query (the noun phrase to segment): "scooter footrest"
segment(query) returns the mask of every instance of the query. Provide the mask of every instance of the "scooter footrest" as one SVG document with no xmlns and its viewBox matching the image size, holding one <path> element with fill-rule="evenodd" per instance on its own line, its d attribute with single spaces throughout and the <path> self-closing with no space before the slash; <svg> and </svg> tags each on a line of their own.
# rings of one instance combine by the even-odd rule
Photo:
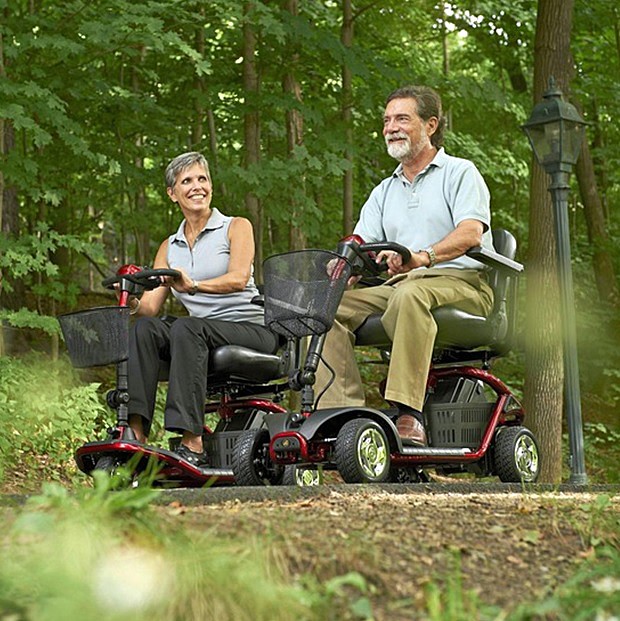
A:
<svg viewBox="0 0 620 621">
<path fill-rule="evenodd" d="M 440 456 L 457 457 L 472 453 L 470 448 L 458 448 L 460 449 L 448 448 L 418 447 L 404 446 L 401 452 L 402 455 L 421 456 Z"/>
</svg>

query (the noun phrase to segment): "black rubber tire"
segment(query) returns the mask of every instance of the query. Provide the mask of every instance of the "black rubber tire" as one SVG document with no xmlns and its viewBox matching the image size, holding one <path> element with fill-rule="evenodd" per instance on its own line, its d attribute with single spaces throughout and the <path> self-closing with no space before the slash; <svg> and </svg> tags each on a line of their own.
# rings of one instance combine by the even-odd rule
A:
<svg viewBox="0 0 620 621">
<path fill-rule="evenodd" d="M 386 481 L 390 475 L 390 449 L 385 431 L 375 422 L 366 418 L 357 418 L 349 421 L 343 425 L 337 436 L 334 451 L 334 459 L 339 472 L 345 483 L 377 483 Z"/>
<path fill-rule="evenodd" d="M 495 472 L 502 482 L 533 482 L 537 480 L 540 469 L 540 455 L 537 442 L 531 431 L 522 426 L 512 426 L 510 427 L 501 427 L 495 435 L 493 464 Z"/>
<path fill-rule="evenodd" d="M 324 474 L 322 468 L 318 467 L 313 467 L 294 465 L 285 465 L 282 481 L 282 485 L 287 486 L 297 486 L 301 487 L 321 485 L 324 483 Z"/>
<path fill-rule="evenodd" d="M 250 429 L 239 434 L 232 455 L 232 469 L 236 484 L 240 486 L 253 486 L 278 485 L 282 483 L 284 467 L 273 463 L 269 457 L 269 434 L 267 429 Z"/>
<path fill-rule="evenodd" d="M 390 470 L 390 475 L 389 479 L 391 483 L 410 484 L 427 483 L 431 480 L 424 470 L 420 468 L 416 469 L 415 467 L 403 468 L 398 468 L 392 467 Z"/>
</svg>

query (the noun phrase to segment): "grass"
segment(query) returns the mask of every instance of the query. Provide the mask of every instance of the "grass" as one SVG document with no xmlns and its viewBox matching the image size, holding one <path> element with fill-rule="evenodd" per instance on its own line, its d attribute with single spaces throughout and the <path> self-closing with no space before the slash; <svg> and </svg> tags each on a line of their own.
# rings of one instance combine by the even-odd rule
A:
<svg viewBox="0 0 620 621">
<path fill-rule="evenodd" d="M 295 579 L 267 543 L 257 537 L 220 539 L 207 529 L 178 530 L 173 519 L 163 523 L 151 506 L 154 492 L 147 487 L 128 490 L 112 490 L 114 483 L 105 477 L 96 480 L 94 487 L 87 487 L 73 464 L 72 452 L 79 443 L 93 438 L 94 429 L 103 429 L 108 415 L 97 383 L 84 384 L 65 363 L 52 364 L 38 357 L 25 360 L 0 359 L 0 477 L 18 468 L 40 492 L 23 507 L 0 506 L 0 518 L 4 524 L 0 540 L 0 621 L 143 620 L 281 620 L 374 619 L 372 588 L 356 570 L 324 581 L 308 573 Z M 433 577 L 426 587 L 422 618 L 432 621 L 461 621 L 466 619 L 520 621 L 527 619 L 612 621 L 620 618 L 620 524 L 608 512 L 609 497 L 602 495 L 582 508 L 582 519 L 575 525 L 592 553 L 572 579 L 543 600 L 522 604 L 511 612 L 486 608 L 476 593 L 463 589 L 458 557 L 447 575 Z M 602 458 L 601 448 L 616 447 L 617 433 L 606 426 L 597 426 L 589 436 L 599 470 L 617 469 Z M 42 481 L 63 481 L 62 485 Z"/>
<path fill-rule="evenodd" d="M 0 619 L 37 621 L 106 620 L 127 619 L 157 621 L 166 619 L 243 620 L 317 619 L 316 604 L 298 585 L 286 583 L 268 550 L 257 541 L 220 540 L 210 531 L 180 531 L 161 521 L 149 506 L 155 492 L 145 487 L 112 492 L 110 479 L 98 477 L 94 489 L 85 489 L 73 496 L 57 484 L 44 485 L 43 493 L 31 499 L 2 536 L 3 561 L 0 567 Z"/>
</svg>

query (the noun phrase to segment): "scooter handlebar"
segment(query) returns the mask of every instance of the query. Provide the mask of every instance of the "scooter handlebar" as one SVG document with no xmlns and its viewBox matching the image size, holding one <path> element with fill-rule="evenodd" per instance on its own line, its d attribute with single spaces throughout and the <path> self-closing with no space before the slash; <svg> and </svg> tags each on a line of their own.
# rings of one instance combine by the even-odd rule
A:
<svg viewBox="0 0 620 621">
<path fill-rule="evenodd" d="M 102 281 L 102 286 L 110 289 L 114 289 L 114 285 L 124 280 L 128 281 L 145 289 L 150 290 L 162 286 L 161 277 L 167 277 L 178 278 L 181 274 L 177 270 L 165 268 L 158 268 L 156 269 L 144 269 L 132 274 L 129 273 L 111 276 Z"/>
</svg>

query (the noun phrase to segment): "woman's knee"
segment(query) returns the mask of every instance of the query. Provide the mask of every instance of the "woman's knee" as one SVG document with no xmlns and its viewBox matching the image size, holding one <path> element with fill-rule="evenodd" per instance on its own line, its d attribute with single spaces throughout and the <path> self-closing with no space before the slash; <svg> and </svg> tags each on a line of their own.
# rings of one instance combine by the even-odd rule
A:
<svg viewBox="0 0 620 621">
<path fill-rule="evenodd" d="M 141 341 L 156 336 L 161 333 L 161 319 L 154 317 L 139 317 L 133 325 L 132 330 L 138 340 Z"/>
<path fill-rule="evenodd" d="M 175 340 L 187 338 L 195 338 L 203 329 L 203 323 L 199 318 L 186 316 L 177 318 L 171 326 L 170 332 L 171 338 Z"/>
</svg>

